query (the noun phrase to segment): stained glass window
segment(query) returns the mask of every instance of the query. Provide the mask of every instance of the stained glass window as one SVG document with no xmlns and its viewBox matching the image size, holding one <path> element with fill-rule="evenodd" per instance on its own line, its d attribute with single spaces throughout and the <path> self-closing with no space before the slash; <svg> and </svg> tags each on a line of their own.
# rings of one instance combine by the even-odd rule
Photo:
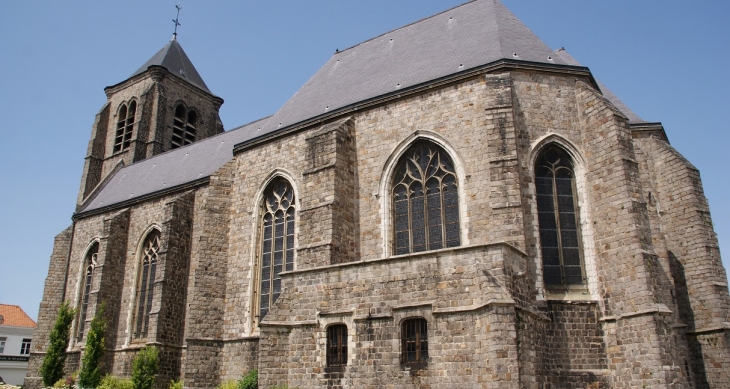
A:
<svg viewBox="0 0 730 389">
<path fill-rule="evenodd" d="M 543 266 L 543 276 L 545 284 L 549 287 L 566 287 L 585 284 L 585 280 L 579 236 L 579 227 L 575 190 L 575 179 L 572 161 L 568 154 L 558 146 L 550 146 L 541 153 L 537 160 L 535 170 L 535 179 L 539 229 Z"/>
<path fill-rule="evenodd" d="M 149 319 L 154 293 L 154 284 L 160 246 L 160 232 L 157 230 L 152 230 L 147 236 L 144 242 L 141 254 L 141 266 L 137 285 L 135 318 L 133 323 L 134 339 L 142 339 L 147 336 Z"/>
<path fill-rule="evenodd" d="M 444 150 L 434 144 L 427 142 L 419 142 L 412 146 L 402 157 L 395 170 L 392 188 L 392 211 L 394 222 L 394 251 L 395 255 L 460 246 L 459 208 L 457 188 L 458 184 L 453 163 Z"/>
<path fill-rule="evenodd" d="M 269 185 L 264 194 L 262 206 L 260 265 L 259 311 L 259 320 L 263 319 L 281 292 L 281 283 L 280 272 L 293 270 L 294 262 L 295 199 L 291 185 L 285 179 L 277 179 Z"/>
<path fill-rule="evenodd" d="M 97 264 L 99 243 L 94 243 L 87 253 L 85 260 L 85 264 L 84 275 L 82 280 L 83 284 L 80 299 L 77 337 L 78 341 L 82 341 L 84 335 L 86 316 L 87 318 L 87 311 L 92 283 L 93 275 L 94 270 Z"/>
</svg>

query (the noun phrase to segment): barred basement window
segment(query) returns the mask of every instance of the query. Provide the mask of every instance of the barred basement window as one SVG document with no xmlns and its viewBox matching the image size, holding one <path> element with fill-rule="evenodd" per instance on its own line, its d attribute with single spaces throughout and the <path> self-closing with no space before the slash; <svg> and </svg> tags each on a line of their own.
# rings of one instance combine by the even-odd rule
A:
<svg viewBox="0 0 730 389">
<path fill-rule="evenodd" d="M 294 262 L 295 199 L 292 187 L 285 179 L 277 178 L 265 191 L 262 206 L 260 256 L 259 321 L 264 318 L 281 293 L 281 283 L 280 272 L 293 270 Z"/>
<path fill-rule="evenodd" d="M 85 326 L 85 322 L 87 315 L 87 311 L 94 270 L 97 264 L 99 243 L 94 243 L 87 253 L 85 260 L 86 267 L 85 268 L 83 288 L 80 298 L 78 324 L 77 339 L 79 342 L 83 340 Z"/>
<path fill-rule="evenodd" d="M 406 319 L 402 325 L 401 337 L 402 343 L 402 349 L 401 362 L 405 364 L 411 364 L 426 363 L 428 356 L 427 321 L 422 318 Z"/>
<path fill-rule="evenodd" d="M 537 158 L 535 169 L 535 179 L 540 239 L 543 264 L 543 276 L 545 284 L 548 288 L 567 289 L 585 284 L 584 271 L 579 231 L 578 208 L 576 203 L 574 170 L 571 158 L 564 150 L 556 146 L 548 146 Z"/>
<path fill-rule="evenodd" d="M 332 325 L 327 328 L 327 366 L 343 366 L 347 364 L 347 326 L 343 324 L 338 325 Z"/>
<path fill-rule="evenodd" d="M 394 231 L 394 251 L 396 255 L 459 246 L 460 242 L 459 209 L 457 188 L 458 184 L 453 164 L 445 151 L 434 144 L 427 142 L 419 142 L 412 146 L 402 157 L 395 170 L 392 188 Z"/>
<path fill-rule="evenodd" d="M 128 108 L 124 103 L 120 108 L 117 116 L 118 118 L 113 151 L 116 152 L 125 150 L 130 146 L 136 111 L 136 102 L 132 101 Z"/>
<path fill-rule="evenodd" d="M 196 135 L 197 115 L 195 111 L 191 110 L 188 111 L 182 104 L 177 106 L 173 123 L 173 131 L 171 143 L 171 148 L 173 149 L 196 142 Z"/>
<path fill-rule="evenodd" d="M 149 317 L 153 300 L 156 269 L 158 261 L 158 254 L 160 247 L 160 232 L 155 229 L 148 234 L 144 242 L 141 254 L 141 266 L 137 285 L 135 317 L 133 321 L 133 337 L 136 339 L 142 339 L 147 336 L 148 330 Z"/>
</svg>

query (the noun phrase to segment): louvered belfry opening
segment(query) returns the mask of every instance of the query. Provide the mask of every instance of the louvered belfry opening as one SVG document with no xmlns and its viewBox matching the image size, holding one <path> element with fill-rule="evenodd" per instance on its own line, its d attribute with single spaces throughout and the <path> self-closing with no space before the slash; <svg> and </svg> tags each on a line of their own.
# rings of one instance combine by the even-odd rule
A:
<svg viewBox="0 0 730 389">
<path fill-rule="evenodd" d="M 149 317 L 153 300 L 154 290 L 154 284 L 158 259 L 158 254 L 160 247 L 160 232 L 154 228 L 147 236 L 144 241 L 141 253 L 139 275 L 136 293 L 136 302 L 135 317 L 133 321 L 133 339 L 143 339 L 147 337 L 148 329 Z"/>
<path fill-rule="evenodd" d="M 282 178 L 278 178 L 265 190 L 262 206 L 260 256 L 259 321 L 264 318 L 281 293 L 281 271 L 292 271 L 294 267 L 295 202 L 294 192 L 289 182 Z"/>
<path fill-rule="evenodd" d="M 86 266 L 85 266 L 83 278 L 83 286 L 78 307 L 79 311 L 78 321 L 77 338 L 79 342 L 83 340 L 89 300 L 93 277 L 94 270 L 97 265 L 99 243 L 94 243 L 88 251 L 84 262 Z"/>
<path fill-rule="evenodd" d="M 402 350 L 401 358 L 403 364 L 414 364 L 425 363 L 428 359 L 428 340 L 427 329 L 428 325 L 426 320 L 422 318 L 414 318 L 403 321 L 401 334 Z"/>
<path fill-rule="evenodd" d="M 118 152 L 126 149 L 130 147 L 136 113 L 136 102 L 132 101 L 129 105 L 123 104 L 119 109 L 117 117 L 118 117 L 114 144 L 113 152 Z"/>
<path fill-rule="evenodd" d="M 554 145 L 546 147 L 539 155 L 536 161 L 535 172 L 535 179 L 540 241 L 543 264 L 543 278 L 547 287 L 556 289 L 582 287 L 585 283 L 585 279 L 579 228 L 578 208 L 575 184 L 575 175 L 572 159 L 563 149 Z"/>
<path fill-rule="evenodd" d="M 327 353 L 326 357 L 327 361 L 327 366 L 343 366 L 347 364 L 347 326 L 343 324 L 329 326 L 327 329 Z"/>
<path fill-rule="evenodd" d="M 452 160 L 442 148 L 430 142 L 422 141 L 415 144 L 404 153 L 395 170 L 392 187 L 392 211 L 394 223 L 394 251 L 395 255 L 460 246 L 458 182 Z"/>
<path fill-rule="evenodd" d="M 195 111 L 186 109 L 184 105 L 179 104 L 176 109 L 173 124 L 173 132 L 171 142 L 171 148 L 173 149 L 196 142 L 198 114 Z"/>
</svg>

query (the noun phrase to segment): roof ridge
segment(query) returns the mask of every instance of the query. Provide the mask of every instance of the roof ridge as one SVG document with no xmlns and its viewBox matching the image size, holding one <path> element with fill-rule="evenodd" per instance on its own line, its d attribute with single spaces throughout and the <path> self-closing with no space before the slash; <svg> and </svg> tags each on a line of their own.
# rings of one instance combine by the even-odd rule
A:
<svg viewBox="0 0 730 389">
<path fill-rule="evenodd" d="M 478 1 L 483 1 L 481 0 L 470 0 L 466 2 L 429 16 L 422 18 L 418 20 L 402 26 L 391 30 L 358 43 L 352 46 L 346 48 L 342 50 L 337 50 L 336 54 L 345 52 L 356 47 L 369 42 L 396 31 L 404 29 L 413 25 L 424 21 L 438 16 L 442 14 Z"/>
</svg>

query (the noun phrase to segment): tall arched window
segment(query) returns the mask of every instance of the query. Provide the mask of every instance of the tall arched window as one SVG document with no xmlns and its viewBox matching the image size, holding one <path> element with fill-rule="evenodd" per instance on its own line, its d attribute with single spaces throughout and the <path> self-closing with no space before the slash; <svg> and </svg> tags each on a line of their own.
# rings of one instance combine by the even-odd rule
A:
<svg viewBox="0 0 730 389">
<path fill-rule="evenodd" d="M 430 142 L 418 142 L 408 149 L 399 162 L 395 169 L 392 186 L 392 212 L 394 223 L 394 251 L 395 255 L 460 246 L 459 208 L 457 188 L 458 184 L 452 160 L 442 148 Z"/>
<path fill-rule="evenodd" d="M 83 339 L 89 299 L 92 283 L 94 270 L 97 264 L 98 252 L 99 245 L 98 242 L 93 244 L 88 251 L 84 260 L 84 264 L 85 264 L 82 288 L 79 303 L 79 309 L 77 339 L 79 342 Z"/>
<path fill-rule="evenodd" d="M 127 108 L 126 104 L 122 105 L 119 110 L 114 146 L 113 152 L 116 152 L 127 149 L 130 145 L 136 112 L 136 102 L 132 101 Z"/>
<path fill-rule="evenodd" d="M 195 142 L 196 138 L 196 128 L 198 116 L 194 110 L 187 110 L 183 104 L 179 104 L 176 108 L 175 112 L 175 116 L 173 124 L 173 131 L 171 143 L 171 148 L 174 149 Z"/>
<path fill-rule="evenodd" d="M 538 155 L 535 168 L 535 180 L 540 238 L 543 266 L 543 277 L 545 284 L 548 288 L 568 289 L 585 284 L 581 245 L 579 235 L 579 222 L 575 191 L 575 177 L 572 159 L 562 148 L 551 144 Z"/>
<path fill-rule="evenodd" d="M 259 320 L 263 319 L 281 292 L 281 283 L 280 272 L 293 270 L 294 264 L 295 199 L 292 187 L 287 181 L 281 178 L 276 178 L 265 190 L 262 205 L 260 256 L 259 313 Z"/>
<path fill-rule="evenodd" d="M 154 292 L 154 284 L 160 246 L 160 232 L 154 228 L 147 236 L 144 241 L 140 255 L 140 267 L 135 300 L 136 304 L 134 321 L 132 322 L 134 339 L 141 339 L 147 337 L 149 318 Z"/>
</svg>

